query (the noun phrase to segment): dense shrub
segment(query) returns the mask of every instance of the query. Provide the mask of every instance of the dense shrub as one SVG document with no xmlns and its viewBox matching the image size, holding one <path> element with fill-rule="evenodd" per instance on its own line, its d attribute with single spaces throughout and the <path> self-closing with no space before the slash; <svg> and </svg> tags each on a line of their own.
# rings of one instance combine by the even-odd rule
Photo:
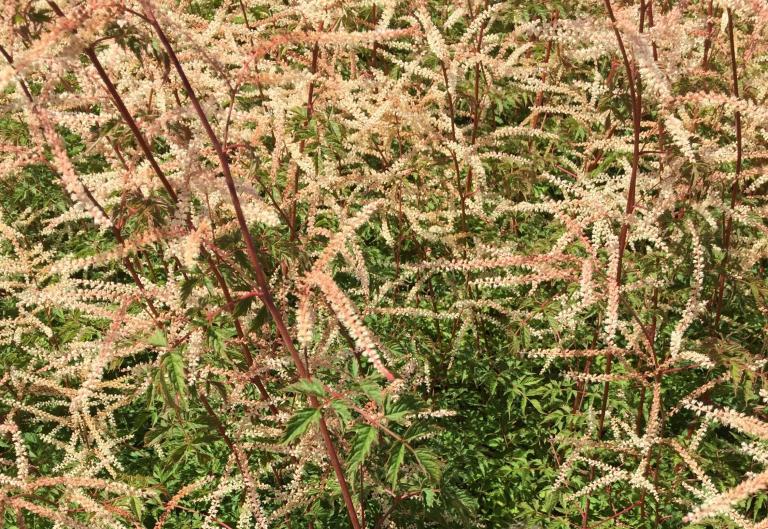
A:
<svg viewBox="0 0 768 529">
<path fill-rule="evenodd" d="M 768 527 L 768 389 L 764 388 L 768 237 L 765 161 L 768 141 L 768 6 L 760 0 L 536 2 L 362 2 L 230 0 L 6 0 L 0 11 L 0 296 L 0 520 L 11 528 L 169 528 L 670 527 Z"/>
</svg>

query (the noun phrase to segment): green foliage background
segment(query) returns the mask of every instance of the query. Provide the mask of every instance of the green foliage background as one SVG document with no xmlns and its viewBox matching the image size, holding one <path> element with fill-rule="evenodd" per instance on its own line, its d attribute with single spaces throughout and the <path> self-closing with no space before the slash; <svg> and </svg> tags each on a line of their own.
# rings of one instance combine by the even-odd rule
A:
<svg viewBox="0 0 768 529">
<path fill-rule="evenodd" d="M 345 387 L 352 401 L 334 403 L 334 412 L 344 419 L 371 399 L 383 405 L 390 425 L 402 442 L 384 436 L 363 422 L 345 432 L 345 462 L 356 494 L 373 520 L 382 504 L 355 483 L 363 468 L 369 478 L 403 492 L 406 496 L 390 514 L 399 527 L 569 527 L 581 524 L 578 506 L 567 504 L 552 488 L 563 453 L 562 443 L 584 427 L 586 418 L 572 409 L 578 385 L 563 378 L 561 370 L 520 354 L 543 345 L 531 334 L 543 320 L 556 328 L 557 307 L 548 302 L 566 287 L 556 282 L 521 296 L 519 309 L 537 317 L 535 322 L 509 321 L 489 308 L 481 326 L 456 348 L 449 349 L 456 327 L 409 317 L 376 315 L 365 320 L 390 350 L 410 355 L 430 367 L 431 383 L 393 403 L 383 396 L 374 371 L 350 360 Z M 116 435 L 128 438 L 129 449 L 121 451 L 126 483 L 155 491 L 151 499 L 122 498 L 120 506 L 132 511 L 146 527 L 153 527 L 170 498 L 186 484 L 221 472 L 230 451 L 186 381 L 180 350 L 168 351 L 148 392 L 119 412 Z M 711 334 L 707 320 L 693 333 L 706 337 L 720 374 L 731 373 L 733 383 L 712 393 L 713 400 L 739 410 L 755 409 L 759 384 L 742 366 L 765 352 L 765 318 L 761 310 L 767 288 L 764 276 L 757 275 L 731 287 L 727 309 L 730 323 L 725 333 Z M 588 133 L 575 120 L 549 120 L 544 128 L 564 138 L 562 145 L 535 140 L 514 147 L 529 150 L 535 164 L 512 171 L 504 162 L 485 168 L 508 199 L 560 199 L 561 191 L 539 176 Z M 0 209 L 9 224 L 36 212 L 42 218 L 66 211 L 70 203 L 51 170 L 42 165 L 23 168 L 14 179 L 0 182 Z M 478 242 L 502 243 L 525 254 L 548 248 L 563 233 L 543 216 L 529 215 L 519 224 L 486 225 L 472 220 L 467 228 Z M 740 435 L 717 428 L 705 438 L 701 450 L 720 483 L 733 487 L 754 466 L 730 448 Z M 308 485 L 333 491 L 285 519 L 284 527 L 346 528 L 346 515 L 334 485 L 320 485 L 320 473 L 306 475 Z M 94 231 L 84 219 L 38 239 L 52 251 L 85 256 L 115 246 L 111 235 Z M 110 324 L 82 318 L 76 312 L 50 311 L 43 320 L 54 332 L 52 338 L 34 337 L 35 345 L 52 347 L 89 336 L 102 336 Z M 491 94 L 490 125 L 519 123 L 529 117 L 532 93 L 509 88 Z M 648 500 L 650 515 L 637 510 L 602 527 L 681 527 L 684 511 L 668 502 Z M 296 135 L 307 140 L 307 150 L 343 148 L 344 130 L 331 116 L 317 115 Z M 363 230 L 365 262 L 378 282 L 393 276 L 394 259 L 375 226 Z M 23 432 L 33 466 L 44 475 L 60 457 L 38 438 L 45 429 L 28 417 Z M 630 505 L 641 493 L 618 485 L 608 493 L 590 499 L 593 519 L 610 518 L 617 505 Z M 497 21 L 496 31 L 561 10 L 567 14 L 568 3 L 544 5 L 514 1 L 513 17 Z M 224 364 L 243 360 L 225 343 L 236 334 L 230 320 L 221 316 L 212 325 L 207 340 Z M 87 154 L 81 139 L 64 130 L 68 153 L 84 172 L 98 172 L 105 160 Z M 258 236 L 268 250 L 273 268 L 283 258 L 296 259 L 295 249 L 282 243 L 286 234 L 263 228 Z M 290 419 L 282 441 L 292 443 L 316 423 L 320 411 L 306 406 Z M 675 402 L 708 379 L 688 371 L 665 388 L 664 400 Z M 165 525 L 169 529 L 200 527 L 203 513 L 190 507 L 173 511 Z M 12 117 L 0 118 L 0 135 L 8 143 L 23 144 L 30 140 L 23 124 Z M 448 274 L 431 285 L 437 305 L 450 306 L 459 280 Z M 0 345 L 0 364 L 6 370 L 36 361 L 18 348 Z M 455 410 L 455 416 L 411 423 L 405 416 L 427 408 Z M 593 313 L 579 327 L 573 345 L 588 345 L 601 315 Z M 227 497 L 219 514 L 220 521 L 234 527 L 241 497 Z M 425 249 L 405 234 L 402 261 L 418 262 Z M 690 270 L 674 270 L 680 291 L 669 292 L 669 303 L 686 297 Z M 325 396 L 322 386 L 300 385 L 276 390 L 294 393 L 298 400 L 310 395 Z M 755 520 L 768 513 L 765 494 L 759 493 L 745 507 Z M 220 4 L 216 1 L 198 1 L 190 3 L 190 11 L 209 19 Z M 656 275 L 657 256 L 650 251 L 639 258 L 637 270 Z M 118 267 L 85 272 L 82 278 L 118 277 L 131 281 Z M 597 384 L 588 386 L 584 408 L 599 408 L 602 392 Z M 637 394 L 622 399 L 613 394 L 612 408 L 636 409 Z M 12 298 L 0 298 L 1 316 L 12 319 L 18 312 Z M 677 468 L 672 462 L 659 465 L 660 479 L 675 480 Z M 51 528 L 50 522 L 28 516 L 26 529 Z M 5 527 L 20 527 L 16 513 L 5 511 Z M 690 424 L 682 419 L 665 427 L 683 434 Z M 661 338 L 667 340 L 673 326 L 667 320 L 659 324 Z M 622 106 L 621 98 L 606 96 L 603 107 Z M 160 261 L 149 263 L 153 272 L 162 279 L 163 267 Z M 298 112 L 293 127 L 303 128 L 307 117 Z M 573 487 L 589 482 L 586 474 L 574 476 Z M 2 438 L 0 453 L 12 453 L 12 444 Z M 338 136 L 318 139 L 317 126 Z M 450 255 L 450 251 L 435 244 L 432 255 Z M 643 300 L 628 294 L 628 305 L 642 306 Z M 601 171 L 617 160 L 607 157 L 595 171 Z M 32 220 L 28 233 L 39 234 L 41 226 Z M 156 346 L 167 346 L 163 334 L 156 335 Z M 207 315 L 191 310 L 191 317 L 203 320 Z M 595 370 L 604 368 L 604 359 L 597 359 Z M 253 465 L 270 465 L 267 456 Z M 250 310 L 250 300 L 236 310 Z M 685 167 L 694 175 L 697 167 Z"/>
</svg>

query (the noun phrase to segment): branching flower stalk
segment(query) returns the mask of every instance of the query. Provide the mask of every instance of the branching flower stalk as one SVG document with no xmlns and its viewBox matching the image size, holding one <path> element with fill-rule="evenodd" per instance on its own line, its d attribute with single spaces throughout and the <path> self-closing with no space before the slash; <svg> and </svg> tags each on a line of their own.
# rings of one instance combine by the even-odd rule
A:
<svg viewBox="0 0 768 529">
<path fill-rule="evenodd" d="M 766 489 L 765 347 L 766 310 L 768 98 L 768 9 L 758 2 L 579 2 L 545 9 L 526 2 L 377 2 L 154 2 L 150 0 L 11 0 L 0 11 L 0 339 L 0 515 L 9 526 L 288 529 L 292 527 L 505 527 L 677 526 L 723 518 L 744 529 L 765 527 L 768 513 L 754 498 Z"/>
<path fill-rule="evenodd" d="M 731 186 L 730 199 L 730 211 L 725 214 L 723 222 L 723 247 L 724 255 L 722 263 L 722 269 L 718 277 L 716 296 L 714 300 L 715 312 L 715 327 L 719 327 L 722 311 L 722 305 L 731 250 L 731 241 L 733 229 L 733 218 L 732 213 L 738 202 L 740 191 L 740 183 L 743 159 L 742 132 L 741 113 L 737 109 L 734 114 L 736 141 L 736 155 L 734 180 Z M 727 8 L 727 29 L 732 87 L 732 93 L 735 98 L 740 98 L 739 89 L 738 68 L 736 54 L 733 21 L 734 16 L 732 10 Z"/>
<path fill-rule="evenodd" d="M 257 249 L 245 218 L 227 158 L 219 141 L 209 122 L 205 113 L 171 45 L 159 24 L 149 2 L 142 0 L 144 11 L 167 52 L 185 88 L 186 92 L 205 131 L 216 152 L 245 245 L 250 264 L 255 277 L 260 299 L 264 304 L 273 320 L 284 347 L 288 352 L 300 377 L 311 382 L 312 378 L 297 350 L 280 311 L 275 304 L 266 276 L 261 265 Z M 360 529 L 360 523 L 338 455 L 324 418 L 321 416 L 319 420 L 320 431 L 332 466 L 340 486 L 351 524 L 354 529 Z M 317 409 L 320 405 L 316 397 L 310 396 L 310 403 Z"/>
<path fill-rule="evenodd" d="M 174 203 L 178 203 L 178 195 L 157 162 L 150 146 L 121 97 L 98 58 L 93 46 L 85 48 L 85 54 L 93 65 L 108 91 L 111 98 L 151 166 L 156 175 L 162 183 L 164 188 Z M 205 249 L 200 247 L 207 260 L 209 268 L 214 275 L 229 307 L 233 302 L 229 289 L 216 263 Z M 246 337 L 239 318 L 234 316 L 234 323 L 238 336 L 242 340 L 241 349 L 249 369 L 253 364 L 253 359 L 248 346 L 245 342 Z M 253 380 L 259 391 L 262 398 L 270 403 L 273 413 L 278 411 L 270 401 L 270 396 L 263 382 L 258 375 L 254 375 Z M 66 16 L 53 0 L 46 0 L 56 14 L 61 17 Z M 139 288 L 143 288 L 131 265 L 127 267 Z M 188 217 L 186 223 L 189 230 L 194 232 L 195 228 Z M 120 235 L 116 231 L 116 238 L 123 245 Z M 150 300 L 150 309 L 156 317 L 156 312 L 152 308 Z"/>
</svg>

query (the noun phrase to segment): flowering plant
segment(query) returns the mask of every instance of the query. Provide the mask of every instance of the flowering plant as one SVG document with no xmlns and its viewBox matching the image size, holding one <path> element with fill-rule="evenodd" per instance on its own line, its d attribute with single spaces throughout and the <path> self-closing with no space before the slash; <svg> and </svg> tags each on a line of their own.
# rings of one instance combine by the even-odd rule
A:
<svg viewBox="0 0 768 529">
<path fill-rule="evenodd" d="M 259 0 L 8 0 L 1 10 L 0 231 L 0 518 L 15 527 L 441 527 L 521 523 L 589 527 L 609 522 L 654 527 L 722 521 L 746 528 L 766 527 L 768 427 L 764 419 L 767 225 L 765 187 L 767 7 L 759 1 L 639 2 L 556 2 L 544 9 L 532 2 L 266 2 Z"/>
</svg>

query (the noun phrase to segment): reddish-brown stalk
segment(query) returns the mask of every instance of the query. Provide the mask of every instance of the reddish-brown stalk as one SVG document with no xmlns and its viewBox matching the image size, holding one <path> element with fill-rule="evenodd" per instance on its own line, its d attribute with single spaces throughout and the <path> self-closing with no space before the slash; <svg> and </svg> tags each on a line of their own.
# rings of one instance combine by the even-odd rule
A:
<svg viewBox="0 0 768 529">
<path fill-rule="evenodd" d="M 242 453 L 235 445 L 229 437 L 221 421 L 204 395 L 198 394 L 200 399 L 222 438 L 230 448 L 235 456 L 239 467 L 247 483 L 252 483 L 252 479 L 249 478 L 250 472 L 246 461 L 243 460 Z M 164 327 L 152 300 L 147 294 L 143 283 L 138 275 L 130 258 L 124 257 L 123 262 L 137 287 L 140 291 L 153 317 L 155 324 L 158 329 L 163 329 Z M 97 209 L 106 217 L 106 212 L 102 206 L 85 186 L 83 186 L 84 191 Z M 125 241 L 120 231 L 113 223 L 111 226 L 112 231 L 116 239 L 121 246 L 125 247 Z M 33 102 L 32 97 L 28 90 L 25 91 L 31 104 Z M 22 79 L 21 83 L 26 86 Z"/>
<path fill-rule="evenodd" d="M 140 147 L 145 155 L 152 168 L 158 176 L 167 192 L 175 203 L 178 199 L 177 194 L 159 166 L 146 139 L 140 131 L 130 112 L 125 105 L 116 88 L 109 78 L 106 72 L 98 59 L 93 46 L 87 46 L 84 52 L 93 65 L 106 87 L 110 95 L 113 102 L 131 131 Z M 56 15 L 60 17 L 66 17 L 65 14 L 53 0 L 47 2 Z"/>
<path fill-rule="evenodd" d="M 477 138 L 481 112 L 480 85 L 480 81 L 482 64 L 479 60 L 474 66 L 474 84 L 472 104 L 473 112 L 472 120 L 471 145 L 475 145 Z M 486 17 L 479 30 L 476 45 L 476 53 L 481 54 L 483 38 L 488 21 Z M 470 166 L 467 173 L 466 184 L 464 193 L 468 196 L 472 195 L 473 181 L 473 171 Z M 485 8 L 488 9 L 488 0 L 485 0 Z"/>
<path fill-rule="evenodd" d="M 145 155 L 153 170 L 161 181 L 163 186 L 168 194 L 174 202 L 178 202 L 178 197 L 175 191 L 157 162 L 146 139 L 139 129 L 130 112 L 125 105 L 116 88 L 109 78 L 106 72 L 98 59 L 93 46 L 89 46 L 83 51 L 93 65 L 108 91 L 113 102 L 131 131 L 142 151 Z M 56 5 L 53 1 L 49 2 L 52 6 Z M 65 16 L 58 10 L 59 16 Z"/>
<path fill-rule="evenodd" d="M 633 150 L 630 180 L 625 209 L 625 218 L 621 226 L 618 243 L 618 254 L 615 281 L 616 288 L 620 289 L 622 283 L 623 257 L 627 241 L 629 228 L 629 217 L 634 213 L 637 176 L 639 168 L 641 120 L 641 102 L 639 88 L 636 84 L 635 76 L 614 14 L 610 0 L 604 0 L 604 4 L 614 32 L 625 69 L 630 96 L 633 130 Z M 598 425 L 598 440 L 602 440 L 605 432 L 605 423 L 610 385 L 610 381 L 605 381 L 603 389 Z M 611 374 L 613 355 L 609 352 L 606 356 L 605 374 Z M 587 528 L 589 512 L 589 498 L 582 517 L 582 527 Z M 594 475 L 594 467 L 590 467 L 590 476 Z"/>
<path fill-rule="evenodd" d="M 247 255 L 260 293 L 260 297 L 271 317 L 276 327 L 284 347 L 289 353 L 300 377 L 307 380 L 313 379 L 294 344 L 281 312 L 275 304 L 267 278 L 260 261 L 259 254 L 244 215 L 234 180 L 231 174 L 227 157 L 199 101 L 171 44 L 156 18 L 153 10 L 148 1 L 142 0 L 144 12 L 170 58 L 205 131 L 217 154 L 239 227 L 245 243 Z M 321 415 L 319 427 L 329 459 L 338 481 L 353 529 L 360 529 L 361 527 L 338 454 L 324 419 Z M 309 396 L 310 404 L 314 407 L 320 409 L 320 403 L 316 397 Z"/>
<path fill-rule="evenodd" d="M 147 142 L 110 79 L 98 59 L 92 46 L 86 49 L 87 56 L 97 70 L 116 106 L 125 120 L 148 160 L 174 202 L 178 202 L 178 197 L 157 163 Z M 227 302 L 225 308 L 232 313 L 240 347 L 249 369 L 253 367 L 254 361 L 246 342 L 242 325 L 238 317 L 234 315 L 234 304 L 225 280 L 210 255 L 202 248 L 211 270 L 214 274 Z M 248 478 L 249 470 L 240 450 L 235 450 L 234 442 L 227 436 L 220 420 L 204 396 L 199 394 L 200 399 L 224 440 L 232 449 L 244 477 Z M 163 328 L 152 299 L 146 296 L 144 286 L 129 258 L 125 257 L 123 261 L 134 282 L 142 293 L 158 328 Z M 262 400 L 267 401 L 271 412 L 275 414 L 279 411 L 272 401 L 263 382 L 257 374 L 250 372 L 250 376 L 259 391 Z M 85 192 L 91 201 L 106 218 L 106 211 L 96 200 L 87 188 L 83 186 Z M 125 243 L 119 228 L 112 224 L 113 234 L 120 245 L 124 247 Z M 49 4 L 58 16 L 65 16 L 59 7 L 50 0 Z M 277 483 L 281 482 L 280 473 L 275 468 L 274 472 Z M 190 229 L 195 229 L 188 217 L 187 222 Z M 23 84 L 26 93 L 31 101 L 31 97 Z M 246 483 L 253 482 L 247 478 Z"/>
<path fill-rule="evenodd" d="M 127 256 L 123 258 L 123 263 L 140 292 L 145 296 L 147 303 L 147 307 L 156 323 L 160 321 L 159 317 L 159 313 L 151 299 L 146 294 L 146 289 L 137 272 L 133 261 Z M 91 202 L 100 212 L 105 218 L 109 218 L 108 214 L 86 186 L 82 185 L 83 189 L 86 195 Z M 121 246 L 125 246 L 125 241 L 122 235 L 121 231 L 115 223 L 111 223 L 110 228 L 115 238 Z M 26 83 L 23 79 L 19 79 L 19 83 L 28 101 L 34 105 L 34 99 Z M 13 64 L 12 56 L 0 45 L 0 52 L 5 58 L 9 64 Z"/>
<path fill-rule="evenodd" d="M 290 185 L 292 186 L 292 196 L 288 199 L 291 201 L 289 205 L 289 220 L 290 240 L 292 241 L 296 239 L 298 235 L 297 214 L 297 210 L 299 187 L 299 171 L 298 167 L 294 173 L 294 178 Z M 312 116 L 314 108 L 314 79 L 312 79 L 309 84 L 307 97 L 305 126 L 309 126 Z M 316 73 L 319 56 L 319 44 L 317 41 L 313 48 L 310 72 L 313 77 Z M 304 153 L 306 146 L 306 139 L 301 139 L 299 146 L 299 152 Z M 322 23 L 319 30 L 322 31 Z"/>
<path fill-rule="evenodd" d="M 466 195 L 462 183 L 461 172 L 456 154 L 452 149 L 451 156 L 457 180 L 457 189 L 460 199 L 462 226 L 462 231 L 466 234 L 468 226 L 466 207 Z M 447 69 L 443 61 L 440 61 L 441 70 L 446 88 L 446 94 L 451 127 L 451 139 L 455 144 L 457 140 L 455 121 L 455 111 L 453 98 L 450 92 L 450 87 Z"/>
<path fill-rule="evenodd" d="M 630 179 L 625 210 L 625 219 L 621 227 L 619 236 L 618 261 L 616 276 L 616 284 L 620 286 L 622 279 L 622 263 L 627 241 L 629 226 L 628 220 L 635 210 L 636 186 L 639 167 L 641 122 L 642 103 L 639 88 L 636 84 L 635 75 L 620 33 L 610 0 L 603 0 L 616 37 L 626 72 L 631 103 L 633 130 L 633 149 Z"/>
<path fill-rule="evenodd" d="M 654 346 L 656 321 L 654 316 L 651 329 L 645 325 L 631 306 L 630 307 L 634 318 L 642 330 L 646 339 L 656 370 L 655 380 L 660 381 L 662 375 L 658 370 L 658 362 Z M 649 27 L 653 27 L 653 4 L 652 0 L 640 0 L 639 33 L 643 34 L 645 27 L 646 16 L 647 18 Z M 645 383 L 641 383 L 640 392 L 636 414 L 635 429 L 636 435 L 641 436 L 644 416 L 644 412 L 646 393 L 646 388 Z M 664 127 L 661 115 L 658 122 L 659 132 L 659 152 L 663 154 L 663 141 Z M 645 517 L 646 495 L 646 491 L 642 490 L 640 500 L 641 516 Z M 658 51 L 655 42 L 651 42 L 653 60 L 658 62 Z M 655 290 L 654 297 L 654 310 L 658 300 L 658 294 Z M 638 358 L 638 369 L 640 368 L 641 358 Z M 648 475 L 649 469 L 647 468 L 644 476 Z M 658 473 L 658 467 L 653 470 Z M 638 91 L 639 89 L 639 78 L 638 80 Z M 647 457 L 650 457 L 650 450 Z"/>
<path fill-rule="evenodd" d="M 715 307 L 716 313 L 714 325 L 718 327 L 721 319 L 722 311 L 722 305 L 730 255 L 733 226 L 733 210 L 737 204 L 740 192 L 740 181 L 742 169 L 743 157 L 741 112 L 737 109 L 734 114 L 735 122 L 736 144 L 736 157 L 734 181 L 731 187 L 729 210 L 724 214 L 723 229 L 723 245 L 724 255 L 718 279 L 716 295 L 713 303 Z M 729 8 L 727 14 L 728 18 L 727 31 L 729 46 L 730 68 L 732 80 L 732 93 L 737 100 L 740 96 L 733 22 L 733 13 Z"/>
<path fill-rule="evenodd" d="M 536 92 L 531 121 L 531 126 L 533 129 L 537 129 L 539 124 L 540 114 L 536 109 L 541 106 L 544 100 L 544 93 L 543 89 Z M 552 40 L 548 40 L 545 49 L 545 56 L 543 62 L 544 65 L 548 65 L 550 60 L 553 44 Z M 552 26 L 556 26 L 559 16 L 559 12 L 556 8 L 552 13 L 550 20 Z M 541 76 L 542 83 L 546 82 L 548 73 L 545 69 Z"/>
<path fill-rule="evenodd" d="M 151 166 L 166 191 L 174 203 L 178 203 L 178 195 L 156 160 L 149 143 L 139 128 L 137 123 L 128 109 L 114 84 L 96 55 L 94 47 L 90 46 L 85 49 L 86 55 L 94 67 L 105 86 L 113 102 Z M 224 277 L 215 261 L 202 245 L 201 251 L 224 296 L 228 312 L 232 315 L 241 351 L 249 369 L 252 369 L 254 363 L 240 319 L 234 313 L 234 303 Z M 269 403 L 270 410 L 274 413 L 278 412 L 263 381 L 259 375 L 251 373 L 252 380 L 257 388 L 262 399 Z M 47 0 L 50 6 L 59 17 L 66 16 L 58 5 L 52 0 Z M 186 221 L 189 231 L 196 229 L 188 216 Z M 131 272 L 134 281 L 138 281 L 138 276 Z M 117 237 L 120 244 L 124 244 L 118 233 Z"/>
<path fill-rule="evenodd" d="M 200 399 L 222 438 L 231 449 L 236 458 L 238 466 L 246 479 L 246 483 L 252 483 L 252 479 L 249 478 L 250 472 L 246 461 L 243 460 L 242 453 L 235 445 L 228 435 L 221 421 L 204 395 L 198 394 Z M 124 257 L 123 262 L 132 279 L 141 293 L 147 306 L 152 314 L 155 325 L 159 330 L 165 328 L 151 298 L 147 295 L 146 290 L 130 258 Z M 99 211 L 107 218 L 106 212 L 102 206 L 85 186 L 82 187 L 90 200 Z M 121 246 L 125 247 L 125 241 L 120 231 L 113 222 L 111 226 L 112 231 L 116 239 Z M 25 88 L 24 92 L 31 104 L 34 103 L 33 99 L 23 80 L 19 81 Z"/>
<path fill-rule="evenodd" d="M 639 167 L 640 149 L 641 115 L 641 102 L 639 89 L 636 85 L 635 75 L 624 44 L 610 0 L 603 0 L 615 34 L 626 72 L 631 104 L 633 129 L 633 150 L 630 179 L 625 210 L 625 218 L 621 226 L 618 243 L 618 250 L 617 267 L 615 280 L 616 288 L 620 288 L 622 282 L 623 258 L 627 242 L 629 227 L 629 217 L 633 214 L 635 207 L 636 186 Z M 604 389 L 599 422 L 598 436 L 599 440 L 603 437 L 605 416 L 610 382 L 606 381 Z M 606 373 L 611 373 L 612 355 L 608 353 L 606 363 Z"/>
<path fill-rule="evenodd" d="M 0 52 L 4 57 L 9 64 L 13 65 L 13 57 L 8 53 L 4 47 L 0 45 Z M 20 85 L 25 95 L 30 102 L 32 101 L 32 96 L 26 84 L 23 80 L 20 80 Z"/>
<path fill-rule="evenodd" d="M 713 0 L 708 0 L 707 5 L 707 35 L 704 42 L 704 50 L 702 60 L 702 69 L 706 71 L 709 67 L 710 52 L 712 44 L 712 36 L 714 28 L 714 22 L 713 15 L 714 17 Z"/>
</svg>

